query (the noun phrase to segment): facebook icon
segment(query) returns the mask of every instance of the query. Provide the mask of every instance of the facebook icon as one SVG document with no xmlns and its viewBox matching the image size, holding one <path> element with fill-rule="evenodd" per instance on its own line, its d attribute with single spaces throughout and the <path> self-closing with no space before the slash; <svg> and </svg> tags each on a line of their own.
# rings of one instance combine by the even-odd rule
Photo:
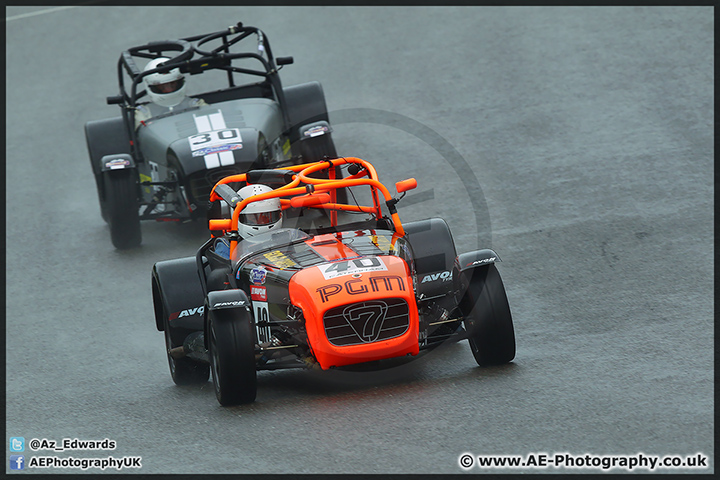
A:
<svg viewBox="0 0 720 480">
<path fill-rule="evenodd" d="M 10 469 L 13 470 L 23 470 L 24 468 L 24 456 L 22 455 L 11 455 L 10 458 Z"/>
</svg>

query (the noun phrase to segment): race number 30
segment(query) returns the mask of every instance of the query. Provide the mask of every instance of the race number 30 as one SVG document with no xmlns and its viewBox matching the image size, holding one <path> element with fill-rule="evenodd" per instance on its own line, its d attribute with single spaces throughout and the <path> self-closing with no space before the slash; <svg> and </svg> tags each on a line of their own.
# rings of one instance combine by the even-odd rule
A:
<svg viewBox="0 0 720 480">
<path fill-rule="evenodd" d="M 231 143 L 241 143 L 240 131 L 236 128 L 230 128 L 232 129 L 227 129 L 204 132 L 188 137 L 190 145 L 192 151 L 198 150 L 204 148 Z"/>
</svg>

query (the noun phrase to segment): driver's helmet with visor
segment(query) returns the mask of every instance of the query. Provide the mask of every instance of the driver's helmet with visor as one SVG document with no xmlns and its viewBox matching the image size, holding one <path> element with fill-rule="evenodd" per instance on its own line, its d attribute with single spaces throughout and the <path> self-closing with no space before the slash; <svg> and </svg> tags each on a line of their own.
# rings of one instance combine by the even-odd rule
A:
<svg viewBox="0 0 720 480">
<path fill-rule="evenodd" d="M 158 72 L 147 75 L 143 78 L 148 96 L 152 102 L 163 107 L 173 107 L 181 103 L 185 97 L 185 80 L 183 75 L 177 67 L 167 72 L 162 73 Z M 163 56 L 150 61 L 144 68 L 144 72 L 157 68 L 170 59 Z"/>
<path fill-rule="evenodd" d="M 239 215 L 238 228 L 238 233 L 244 238 L 250 237 L 275 230 L 281 228 L 282 224 L 282 210 L 279 198 L 271 198 L 263 200 L 252 202 L 246 205 Z M 273 191 L 269 186 L 260 184 L 251 184 L 239 189 L 238 194 L 242 200 L 264 193 Z"/>
</svg>

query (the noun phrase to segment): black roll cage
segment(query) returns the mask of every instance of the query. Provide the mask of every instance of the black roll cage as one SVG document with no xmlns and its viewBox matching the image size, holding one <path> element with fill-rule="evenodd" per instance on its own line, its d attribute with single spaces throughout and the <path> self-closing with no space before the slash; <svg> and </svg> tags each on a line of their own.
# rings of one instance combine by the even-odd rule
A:
<svg viewBox="0 0 720 480">
<path fill-rule="evenodd" d="M 263 77 L 262 81 L 253 85 L 269 86 L 281 109 L 285 132 L 289 131 L 291 127 L 287 106 L 278 72 L 282 66 L 293 62 L 292 57 L 278 57 L 276 61 L 266 36 L 260 29 L 238 23 L 225 30 L 178 39 L 153 42 L 123 51 L 117 64 L 119 88 L 119 95 L 107 97 L 107 103 L 120 105 L 123 113 L 123 120 L 130 139 L 132 155 L 139 162 L 143 161 L 137 145 L 137 134 L 134 127 L 134 114 L 139 101 L 146 93 L 145 89 L 138 93 L 138 86 L 147 75 L 167 72 L 177 67 L 181 72 L 195 75 L 210 70 L 223 70 L 227 71 L 228 89 L 238 87 L 235 82 L 234 74 L 243 74 Z M 231 52 L 230 48 L 253 34 L 257 37 L 257 53 L 247 52 Z M 152 70 L 142 71 L 136 65 L 135 58 L 155 59 L 159 57 L 170 57 L 169 61 Z M 254 70 L 233 65 L 233 60 L 247 58 L 256 59 L 262 66 L 262 70 Z M 209 51 L 202 49 L 203 45 L 220 38 L 223 43 Z M 124 72 L 132 81 L 126 89 Z M 174 57 L 165 52 L 177 52 Z M 263 53 L 268 57 L 263 59 Z"/>
</svg>

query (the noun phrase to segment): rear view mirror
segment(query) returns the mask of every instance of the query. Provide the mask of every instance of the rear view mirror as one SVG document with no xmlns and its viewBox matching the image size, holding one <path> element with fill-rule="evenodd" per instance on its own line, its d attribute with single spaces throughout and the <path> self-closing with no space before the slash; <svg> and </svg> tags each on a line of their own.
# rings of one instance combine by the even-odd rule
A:
<svg viewBox="0 0 720 480">
<path fill-rule="evenodd" d="M 410 178 L 405 180 L 397 182 L 395 185 L 398 193 L 402 193 L 416 188 L 417 186 L 417 182 L 415 178 Z"/>
<path fill-rule="evenodd" d="M 209 230 L 214 231 L 226 231 L 231 229 L 232 225 L 232 219 L 209 219 Z"/>
</svg>

